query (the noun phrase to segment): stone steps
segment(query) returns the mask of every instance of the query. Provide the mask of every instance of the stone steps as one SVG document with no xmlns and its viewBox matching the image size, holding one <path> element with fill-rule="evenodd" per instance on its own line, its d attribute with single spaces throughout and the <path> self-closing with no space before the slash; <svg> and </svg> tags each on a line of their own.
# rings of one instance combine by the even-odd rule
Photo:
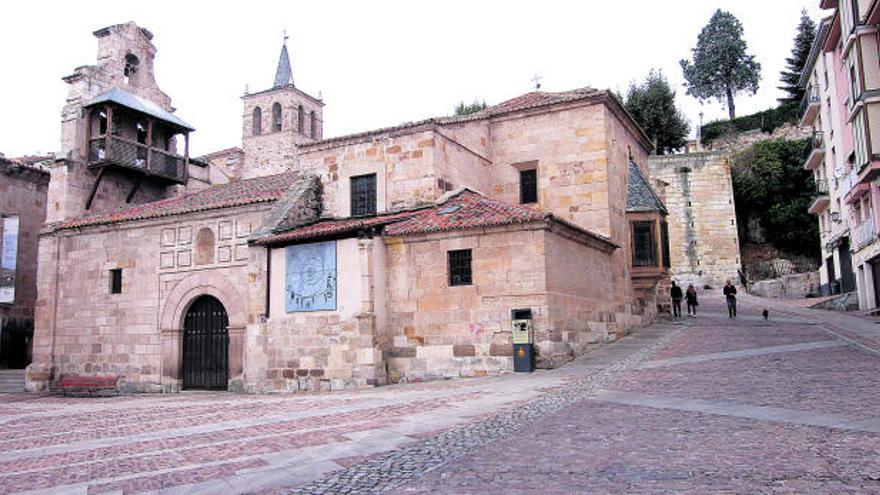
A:
<svg viewBox="0 0 880 495">
<path fill-rule="evenodd" d="M 25 391 L 25 370 L 21 369 L 22 370 L 0 370 L 0 393 L 19 393 Z"/>
</svg>

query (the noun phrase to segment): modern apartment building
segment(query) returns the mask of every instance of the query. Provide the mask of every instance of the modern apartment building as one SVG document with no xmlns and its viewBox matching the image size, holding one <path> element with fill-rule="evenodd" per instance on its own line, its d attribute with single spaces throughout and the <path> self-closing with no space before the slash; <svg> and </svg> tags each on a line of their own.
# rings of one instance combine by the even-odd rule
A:
<svg viewBox="0 0 880 495">
<path fill-rule="evenodd" d="M 849 178 L 845 162 L 852 149 L 852 140 L 850 130 L 841 125 L 845 118 L 842 112 L 841 96 L 842 88 L 837 84 L 835 52 L 825 50 L 824 43 L 828 38 L 833 20 L 829 18 L 821 21 L 801 82 L 807 91 L 801 103 L 800 126 L 812 128 L 811 146 L 805 158 L 804 168 L 812 171 L 815 179 L 815 196 L 809 208 L 810 213 L 817 215 L 819 224 L 822 256 L 820 272 L 821 287 L 824 294 L 833 294 L 855 290 L 855 283 L 852 267 L 850 222 L 845 212 L 844 198 L 849 188 Z"/>
<path fill-rule="evenodd" d="M 877 207 L 880 202 L 880 188 L 877 183 L 880 176 L 880 36 L 877 31 L 880 20 L 880 0 L 822 0 L 819 5 L 830 14 L 821 24 L 801 82 L 807 90 L 802 106 L 801 124 L 811 126 L 818 134 L 814 134 L 813 147 L 806 160 L 805 167 L 814 170 L 818 195 L 809 210 L 818 215 L 822 238 L 823 261 L 821 272 L 823 289 L 829 293 L 858 290 L 860 310 L 880 308 L 880 281 L 880 245 L 877 241 L 880 224 Z"/>
</svg>

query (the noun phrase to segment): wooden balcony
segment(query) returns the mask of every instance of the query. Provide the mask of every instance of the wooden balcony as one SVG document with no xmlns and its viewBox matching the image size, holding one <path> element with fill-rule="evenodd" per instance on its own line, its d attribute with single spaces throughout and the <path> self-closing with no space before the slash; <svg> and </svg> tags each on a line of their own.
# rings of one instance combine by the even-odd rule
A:
<svg viewBox="0 0 880 495">
<path fill-rule="evenodd" d="M 104 135 L 90 139 L 89 146 L 88 165 L 92 168 L 111 166 L 119 167 L 123 169 L 142 173 L 149 176 L 175 183 L 185 184 L 187 180 L 187 161 L 185 157 L 135 141 L 116 136 L 108 136 Z"/>
</svg>

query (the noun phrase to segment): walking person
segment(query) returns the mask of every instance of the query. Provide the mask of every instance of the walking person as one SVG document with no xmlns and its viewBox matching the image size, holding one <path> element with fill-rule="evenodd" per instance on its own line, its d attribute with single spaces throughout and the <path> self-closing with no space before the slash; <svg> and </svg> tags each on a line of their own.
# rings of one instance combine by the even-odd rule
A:
<svg viewBox="0 0 880 495">
<path fill-rule="evenodd" d="M 685 294 L 686 303 L 688 316 L 696 317 L 696 308 L 698 305 L 697 293 L 693 285 L 694 284 L 689 284 Z"/>
<path fill-rule="evenodd" d="M 672 282 L 670 293 L 672 300 L 673 313 L 673 317 L 677 318 L 681 318 L 681 301 L 683 296 L 681 288 L 677 285 L 675 281 Z"/>
<path fill-rule="evenodd" d="M 737 314 L 737 304 L 736 297 L 737 291 L 735 286 L 728 279 L 722 293 L 725 295 L 729 314 L 729 318 L 736 318 Z"/>
</svg>

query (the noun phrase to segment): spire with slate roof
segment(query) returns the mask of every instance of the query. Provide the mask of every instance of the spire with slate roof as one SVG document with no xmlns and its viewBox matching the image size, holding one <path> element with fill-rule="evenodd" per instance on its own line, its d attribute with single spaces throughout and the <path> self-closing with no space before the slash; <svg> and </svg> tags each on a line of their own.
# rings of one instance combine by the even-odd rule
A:
<svg viewBox="0 0 880 495">
<path fill-rule="evenodd" d="M 285 30 L 283 44 L 278 63 L 273 88 L 281 87 L 287 85 L 293 85 L 292 69 L 286 45 L 288 37 Z"/>
</svg>

